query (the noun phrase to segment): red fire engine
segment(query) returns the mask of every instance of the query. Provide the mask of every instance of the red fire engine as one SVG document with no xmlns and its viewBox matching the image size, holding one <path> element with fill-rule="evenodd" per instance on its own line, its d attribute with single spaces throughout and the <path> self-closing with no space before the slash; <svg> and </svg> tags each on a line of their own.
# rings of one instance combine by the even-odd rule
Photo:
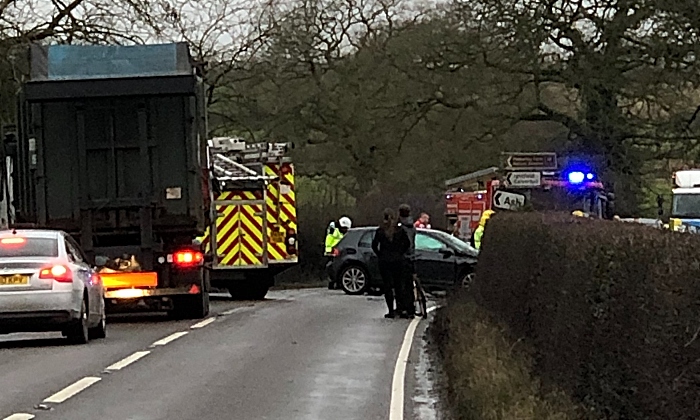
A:
<svg viewBox="0 0 700 420">
<path fill-rule="evenodd" d="M 461 176 L 444 182 L 449 190 L 445 193 L 446 215 L 449 228 L 459 237 L 464 240 L 469 240 L 473 231 L 477 228 L 482 214 L 487 210 L 504 211 L 528 204 L 532 209 L 540 211 L 569 211 L 580 210 L 592 217 L 599 218 L 611 218 L 613 195 L 606 192 L 602 183 L 597 180 L 594 173 L 574 167 L 564 171 L 547 171 L 535 172 L 537 184 L 522 188 L 508 183 L 508 172 L 498 167 L 491 167 L 486 169 Z M 518 202 L 513 206 L 513 198 Z"/>
</svg>

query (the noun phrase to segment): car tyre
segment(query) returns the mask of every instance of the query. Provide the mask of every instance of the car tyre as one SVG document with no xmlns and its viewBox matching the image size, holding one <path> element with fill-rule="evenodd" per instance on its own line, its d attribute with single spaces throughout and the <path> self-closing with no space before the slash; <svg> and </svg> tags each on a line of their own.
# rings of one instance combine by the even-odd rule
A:
<svg viewBox="0 0 700 420">
<path fill-rule="evenodd" d="M 89 339 L 88 314 L 87 308 L 88 306 L 85 297 L 82 301 L 79 317 L 66 332 L 66 337 L 71 344 L 79 345 L 88 343 Z"/>
<path fill-rule="evenodd" d="M 465 290 L 469 290 L 471 287 L 474 281 L 475 277 L 475 273 L 473 271 L 469 271 L 471 272 L 464 273 L 460 278 L 459 286 Z"/>
<path fill-rule="evenodd" d="M 106 315 L 103 313 L 102 317 L 97 326 L 90 328 L 88 333 L 89 339 L 103 339 L 107 337 Z"/>
<path fill-rule="evenodd" d="M 342 290 L 349 295 L 363 295 L 368 288 L 369 282 L 369 276 L 367 272 L 363 267 L 356 265 L 351 265 L 344 268 L 341 272 L 339 278 L 339 283 Z"/>
</svg>

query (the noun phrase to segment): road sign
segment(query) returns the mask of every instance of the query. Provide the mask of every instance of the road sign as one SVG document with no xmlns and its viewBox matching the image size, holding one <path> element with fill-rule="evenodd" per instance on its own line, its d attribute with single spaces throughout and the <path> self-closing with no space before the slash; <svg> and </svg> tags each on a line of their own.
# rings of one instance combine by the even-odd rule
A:
<svg viewBox="0 0 700 420">
<path fill-rule="evenodd" d="M 511 172 L 506 175 L 505 183 L 507 187 L 520 188 L 528 188 L 539 187 L 541 184 L 541 172 Z"/>
<path fill-rule="evenodd" d="M 557 158 L 556 153 L 505 153 L 505 170 L 555 170 L 558 168 L 557 163 Z"/>
<path fill-rule="evenodd" d="M 520 194 L 513 193 L 502 191 L 495 191 L 493 198 L 494 204 L 493 202 L 494 207 L 507 210 L 514 210 L 521 207 L 525 204 L 525 196 Z"/>
</svg>

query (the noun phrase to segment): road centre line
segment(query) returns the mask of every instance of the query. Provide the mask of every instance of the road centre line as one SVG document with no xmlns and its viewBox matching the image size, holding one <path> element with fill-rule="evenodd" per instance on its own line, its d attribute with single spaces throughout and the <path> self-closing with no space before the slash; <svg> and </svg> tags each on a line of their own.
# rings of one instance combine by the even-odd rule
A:
<svg viewBox="0 0 700 420">
<path fill-rule="evenodd" d="M 35 418 L 35 416 L 31 414 L 25 413 L 15 413 L 3 419 L 4 420 L 31 420 Z"/>
<path fill-rule="evenodd" d="M 188 332 L 184 331 L 182 332 L 177 332 L 170 335 L 153 343 L 150 347 L 162 346 L 167 344 L 182 337 L 183 336 L 188 334 Z"/>
<path fill-rule="evenodd" d="M 109 370 L 113 371 L 120 370 L 135 362 L 149 354 L 150 354 L 150 351 L 139 351 L 107 367 L 106 370 Z"/>
<path fill-rule="evenodd" d="M 404 420 L 404 399 L 405 385 L 406 367 L 409 360 L 410 352 L 414 338 L 415 332 L 417 327 L 420 322 L 421 318 L 415 318 L 409 323 L 396 362 L 392 383 L 391 397 L 389 415 L 389 420 Z M 430 313 L 437 309 L 437 305 L 426 309 L 426 313 Z"/>
<path fill-rule="evenodd" d="M 206 319 L 195 324 L 190 327 L 192 329 L 197 329 L 202 328 L 212 323 L 216 320 L 216 317 L 213 317 Z"/>
<path fill-rule="evenodd" d="M 97 377 L 85 377 L 72 384 L 68 386 L 62 390 L 45 399 L 43 402 L 48 403 L 61 403 L 67 400 L 72 397 L 101 380 L 101 378 Z"/>
</svg>

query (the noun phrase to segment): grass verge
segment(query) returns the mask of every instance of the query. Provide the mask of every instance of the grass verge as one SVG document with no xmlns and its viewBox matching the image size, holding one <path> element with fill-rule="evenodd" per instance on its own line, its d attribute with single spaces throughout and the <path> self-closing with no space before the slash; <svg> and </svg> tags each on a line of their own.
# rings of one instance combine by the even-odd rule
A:
<svg viewBox="0 0 700 420">
<path fill-rule="evenodd" d="M 465 293 L 451 298 L 447 307 L 439 310 L 431 329 L 431 335 L 438 348 L 438 353 L 445 375 L 445 388 L 447 403 L 451 416 L 455 420 L 516 420 L 563 420 L 578 419 L 577 407 L 568 396 L 558 391 L 545 391 L 538 380 L 531 374 L 532 360 L 523 343 L 510 339 L 505 329 L 495 321 Z"/>
</svg>

